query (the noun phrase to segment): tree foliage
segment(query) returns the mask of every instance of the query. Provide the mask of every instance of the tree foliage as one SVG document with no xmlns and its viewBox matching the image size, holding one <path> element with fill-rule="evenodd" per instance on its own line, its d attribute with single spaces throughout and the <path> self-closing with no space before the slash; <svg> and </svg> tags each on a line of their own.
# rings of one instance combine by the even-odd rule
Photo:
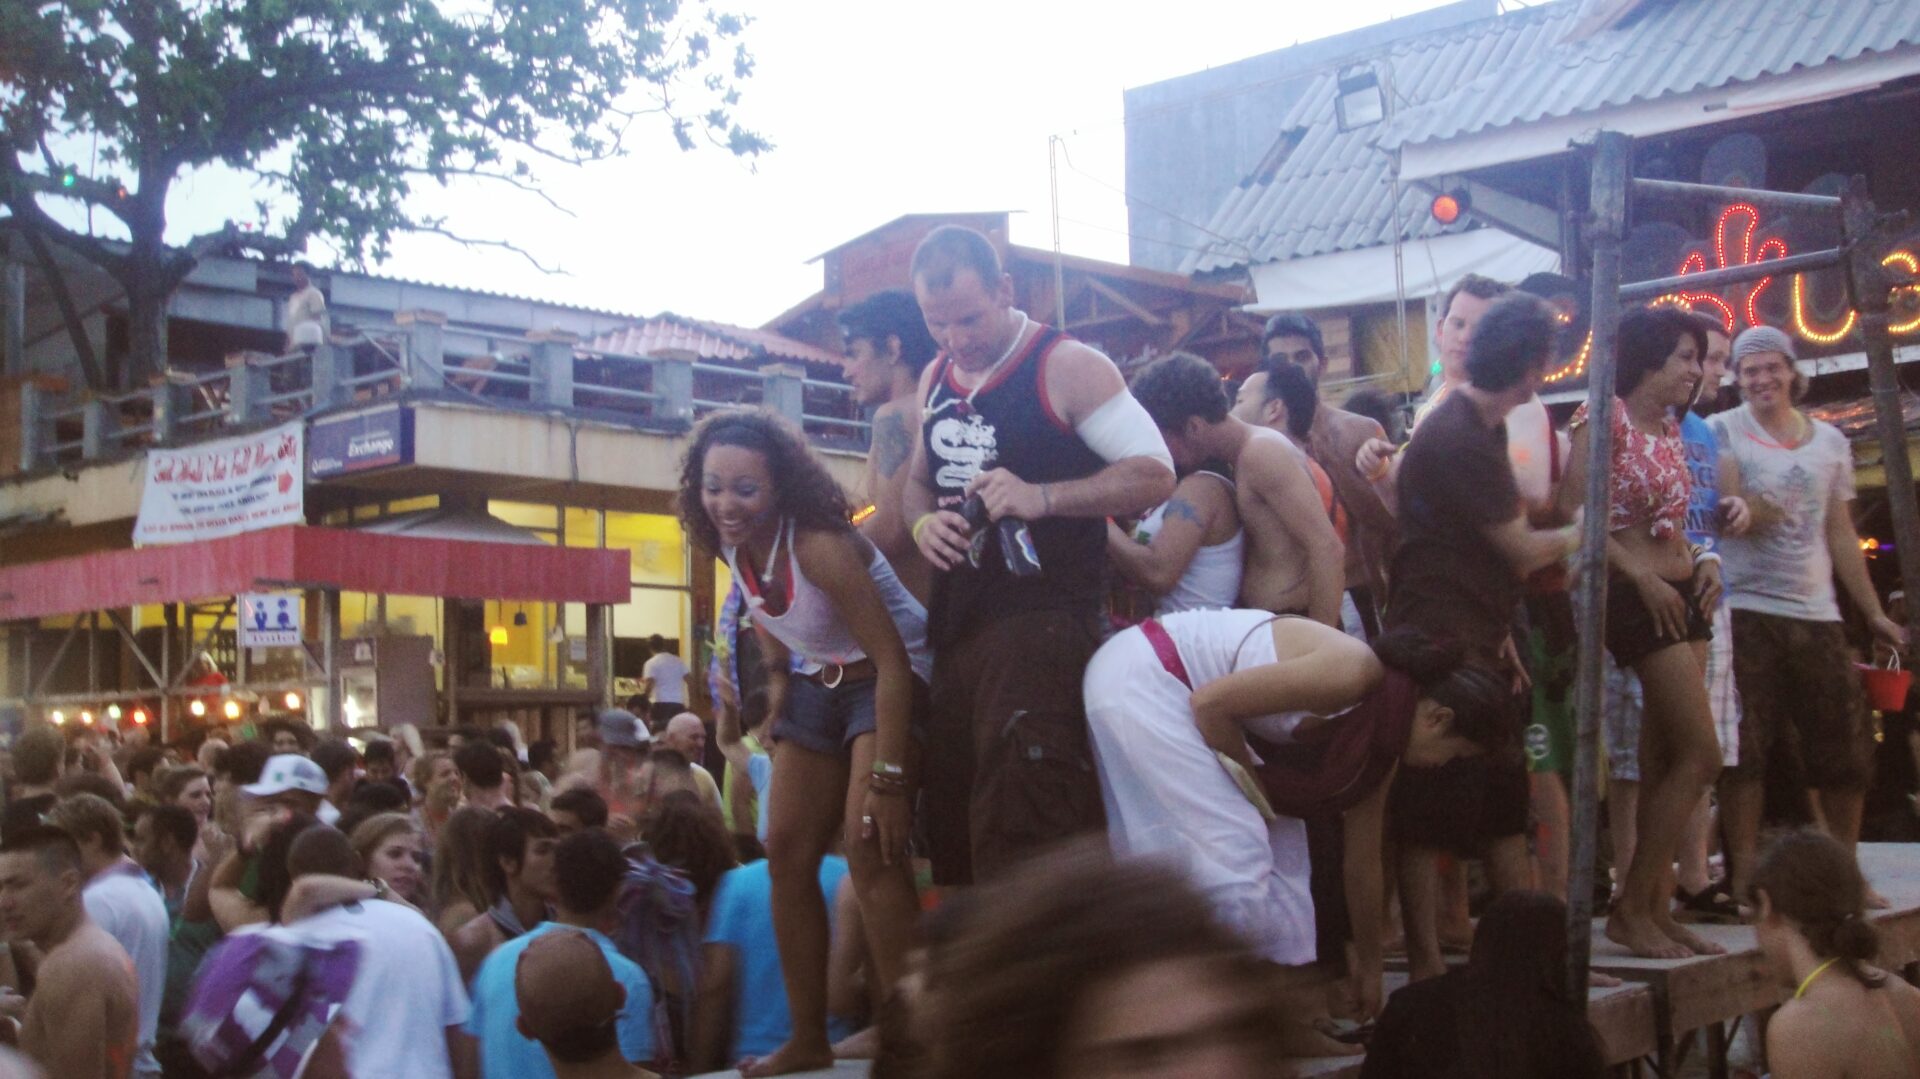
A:
<svg viewBox="0 0 1920 1079">
<path fill-rule="evenodd" d="M 540 195 L 530 165 L 543 159 L 580 164 L 621 155 L 636 124 L 658 121 L 684 150 L 706 141 L 741 157 L 757 155 L 769 145 L 734 119 L 740 86 L 754 69 L 742 39 L 745 21 L 694 0 L 9 0 L 0 6 L 0 202 L 28 237 L 63 245 L 109 272 L 127 291 L 133 338 L 131 378 L 156 370 L 164 357 L 164 303 L 201 253 L 237 240 L 270 250 L 300 250 L 313 237 L 328 240 L 355 262 L 383 259 L 399 231 L 437 232 L 460 240 L 512 246 L 506 239 L 456 236 L 443 218 L 421 208 L 420 185 L 478 176 Z M 245 234 L 232 227 L 171 249 L 163 241 L 167 195 L 179 178 L 209 166 L 226 166 L 253 176 L 262 194 Z M 62 199 L 84 203 L 123 226 L 115 242 L 65 224 L 50 208 Z"/>
</svg>

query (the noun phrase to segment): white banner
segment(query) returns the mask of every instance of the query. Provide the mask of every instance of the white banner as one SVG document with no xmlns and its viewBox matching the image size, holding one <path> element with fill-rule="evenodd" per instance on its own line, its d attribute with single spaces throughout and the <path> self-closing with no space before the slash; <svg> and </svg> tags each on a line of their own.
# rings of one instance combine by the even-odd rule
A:
<svg viewBox="0 0 1920 1079">
<path fill-rule="evenodd" d="M 150 450 L 134 537 L 136 545 L 166 544 L 218 538 L 277 526 L 304 523 L 304 421 L 296 420 L 276 428 L 244 436 L 176 448 Z"/>
<path fill-rule="evenodd" d="M 296 646 L 300 644 L 302 595 L 298 590 L 260 593 L 247 593 L 239 596 L 238 646 L 242 648 Z"/>
</svg>

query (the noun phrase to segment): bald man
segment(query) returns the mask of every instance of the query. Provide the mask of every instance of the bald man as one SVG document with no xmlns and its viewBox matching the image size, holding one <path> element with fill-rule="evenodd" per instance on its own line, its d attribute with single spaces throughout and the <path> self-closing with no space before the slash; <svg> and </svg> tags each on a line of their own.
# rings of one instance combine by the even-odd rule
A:
<svg viewBox="0 0 1920 1079">
<path fill-rule="evenodd" d="M 708 738 L 704 721 L 693 712 L 681 712 L 670 719 L 654 743 L 656 749 L 669 749 L 679 753 L 689 761 L 701 797 L 717 811 L 721 811 L 722 803 L 719 787 L 711 773 L 699 763 L 703 759 Z"/>
</svg>

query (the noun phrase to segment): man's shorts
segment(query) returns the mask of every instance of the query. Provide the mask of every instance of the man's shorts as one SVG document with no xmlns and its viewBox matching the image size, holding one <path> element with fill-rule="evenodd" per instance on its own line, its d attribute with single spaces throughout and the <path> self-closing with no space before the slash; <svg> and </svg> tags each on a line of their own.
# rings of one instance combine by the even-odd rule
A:
<svg viewBox="0 0 1920 1079">
<path fill-rule="evenodd" d="M 829 688 L 809 677 L 795 673 L 790 677 L 785 714 L 775 720 L 772 736 L 776 742 L 790 743 L 822 755 L 846 757 L 856 739 L 877 729 L 876 695 L 878 680 L 870 678 Z M 924 740 L 929 701 L 927 686 L 915 677 L 909 730 L 916 742 Z"/>
<path fill-rule="evenodd" d="M 1100 643 L 1098 612 L 1055 609 L 1008 613 L 937 650 L 933 673 L 925 807 L 935 879 L 941 885 L 963 885 L 998 877 L 1019 861 L 1069 837 L 1101 829 L 1105 821 L 1098 778 L 1092 758 L 1081 684 L 1086 666 Z"/>
<path fill-rule="evenodd" d="M 1639 741 L 1644 709 L 1644 693 L 1638 677 L 1632 670 L 1610 662 L 1603 665 L 1606 679 L 1603 727 L 1611 779 L 1633 783 L 1640 781 Z M 1734 639 L 1731 608 L 1723 602 L 1714 610 L 1705 677 L 1706 687 L 1723 765 L 1729 769 L 1737 766 L 1740 756 L 1741 703 L 1733 672 Z"/>
<path fill-rule="evenodd" d="M 1523 733 L 1522 744 L 1528 772 L 1569 774 L 1573 767 L 1575 728 L 1573 697 L 1576 675 L 1575 631 L 1571 599 L 1566 592 L 1528 593 L 1525 624 L 1515 628 L 1516 638 L 1532 684 L 1529 721 Z"/>
<path fill-rule="evenodd" d="M 1790 752 L 1796 748 L 1806 786 L 1822 790 L 1862 789 L 1871 775 L 1872 733 L 1857 671 L 1840 622 L 1811 621 L 1737 609 L 1732 614 L 1735 675 L 1743 711 L 1739 734 L 1740 754 L 1736 773 L 1747 780 L 1764 778 L 1769 755 L 1777 745 Z"/>
<path fill-rule="evenodd" d="M 1397 842 L 1452 852 L 1465 857 L 1480 857 L 1489 841 L 1526 834 L 1529 822 L 1530 786 L 1522 754 L 1510 748 L 1500 753 L 1461 758 L 1436 768 L 1400 767 L 1388 800 L 1388 834 Z M 1529 709 L 1529 697 L 1519 694 L 1512 698 L 1513 733 L 1518 735 Z"/>
</svg>

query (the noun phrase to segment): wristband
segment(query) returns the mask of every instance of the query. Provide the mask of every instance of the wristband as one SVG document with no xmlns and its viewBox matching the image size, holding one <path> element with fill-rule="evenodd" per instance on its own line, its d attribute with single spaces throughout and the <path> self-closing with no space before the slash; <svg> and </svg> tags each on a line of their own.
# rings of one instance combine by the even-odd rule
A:
<svg viewBox="0 0 1920 1079">
<path fill-rule="evenodd" d="M 928 512 L 917 518 L 910 530 L 910 536 L 916 546 L 920 544 L 922 531 L 931 520 L 937 515 L 933 512 Z"/>
<path fill-rule="evenodd" d="M 902 765 L 878 759 L 873 762 L 871 771 L 874 776 L 901 779 L 905 778 L 905 769 Z"/>
<path fill-rule="evenodd" d="M 1715 563 L 1721 563 L 1722 559 L 1718 552 L 1703 549 L 1693 558 L 1693 564 L 1696 568 L 1703 564 L 1710 562 Z"/>
<path fill-rule="evenodd" d="M 1382 455 L 1377 468 L 1364 478 L 1370 483 L 1377 483 L 1387 477 L 1391 470 L 1391 455 Z"/>
</svg>

